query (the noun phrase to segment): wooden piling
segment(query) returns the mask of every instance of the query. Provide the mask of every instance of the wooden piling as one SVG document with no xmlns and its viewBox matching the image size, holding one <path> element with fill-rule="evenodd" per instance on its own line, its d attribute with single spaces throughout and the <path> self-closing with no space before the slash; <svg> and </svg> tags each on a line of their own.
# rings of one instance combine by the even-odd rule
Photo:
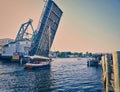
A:
<svg viewBox="0 0 120 92">
<path fill-rule="evenodd" d="M 102 56 L 102 68 L 103 76 L 103 80 L 105 83 L 105 79 L 106 75 L 105 77 L 106 73 L 105 75 L 106 69 L 105 60 L 105 56 Z"/>
<path fill-rule="evenodd" d="M 110 63 L 110 59 L 109 55 L 106 54 L 105 57 L 105 66 L 106 70 L 105 68 L 106 72 L 105 75 L 106 73 L 106 85 L 105 83 L 106 87 L 106 92 L 110 92 L 111 91 L 110 87 L 111 88 L 110 82 L 111 78 L 111 74 Z"/>
<path fill-rule="evenodd" d="M 114 88 L 115 92 L 120 92 L 120 51 L 117 51 L 112 54 L 113 56 L 113 62 L 114 76 Z"/>
<path fill-rule="evenodd" d="M 114 92 L 114 88 L 112 86 L 111 82 L 111 78 L 112 70 L 111 72 L 112 68 L 110 65 L 111 63 L 111 58 L 110 54 L 105 54 L 107 55 L 102 56 L 102 64 L 103 78 L 105 90 L 105 92 Z"/>
</svg>

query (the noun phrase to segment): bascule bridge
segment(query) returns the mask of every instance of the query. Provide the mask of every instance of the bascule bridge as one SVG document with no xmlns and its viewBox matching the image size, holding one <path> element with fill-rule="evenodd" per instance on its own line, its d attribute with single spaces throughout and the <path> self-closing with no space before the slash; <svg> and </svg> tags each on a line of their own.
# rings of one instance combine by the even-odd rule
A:
<svg viewBox="0 0 120 92">
<path fill-rule="evenodd" d="M 40 19 L 37 29 L 37 34 L 33 36 L 36 36 L 32 38 L 34 38 L 32 42 L 30 53 L 30 55 L 35 55 L 48 56 L 49 52 L 53 42 L 56 32 L 58 28 L 61 17 L 63 13 L 61 9 L 58 6 L 53 0 L 45 0 L 45 3 L 41 18 Z"/>
</svg>

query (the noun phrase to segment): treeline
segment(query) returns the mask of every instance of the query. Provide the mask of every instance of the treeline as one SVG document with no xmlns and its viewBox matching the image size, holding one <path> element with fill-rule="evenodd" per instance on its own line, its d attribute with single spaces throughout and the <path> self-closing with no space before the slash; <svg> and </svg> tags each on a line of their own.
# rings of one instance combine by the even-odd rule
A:
<svg viewBox="0 0 120 92">
<path fill-rule="evenodd" d="M 83 57 L 101 57 L 103 55 L 101 53 L 97 53 L 85 52 L 87 53 L 79 52 L 69 52 L 71 51 L 67 52 L 65 52 L 53 51 L 55 52 L 51 52 L 51 56 L 54 57 L 66 58 L 70 58 L 74 57 L 72 58 Z"/>
</svg>

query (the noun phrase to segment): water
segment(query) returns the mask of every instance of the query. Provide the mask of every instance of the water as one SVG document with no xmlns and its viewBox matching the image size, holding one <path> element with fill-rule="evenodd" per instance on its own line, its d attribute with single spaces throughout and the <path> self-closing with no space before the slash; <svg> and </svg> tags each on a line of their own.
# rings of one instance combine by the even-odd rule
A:
<svg viewBox="0 0 120 92">
<path fill-rule="evenodd" d="M 0 92 L 104 92 L 103 89 L 103 84 L 102 80 L 101 67 L 87 67 L 86 62 L 87 62 L 86 59 L 77 60 L 77 58 L 73 58 L 75 59 L 56 59 L 51 63 L 51 67 L 50 69 L 34 70 L 25 70 L 23 66 L 23 65 L 7 63 L 0 62 Z"/>
</svg>

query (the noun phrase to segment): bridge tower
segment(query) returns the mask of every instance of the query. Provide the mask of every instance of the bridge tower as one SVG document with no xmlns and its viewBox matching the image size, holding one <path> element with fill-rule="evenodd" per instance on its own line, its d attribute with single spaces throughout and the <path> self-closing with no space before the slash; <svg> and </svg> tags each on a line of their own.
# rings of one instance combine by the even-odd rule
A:
<svg viewBox="0 0 120 92">
<path fill-rule="evenodd" d="M 23 40 L 25 36 L 31 35 L 32 36 L 34 32 L 34 29 L 32 25 L 33 20 L 31 19 L 29 19 L 28 22 L 23 23 L 20 28 L 16 37 L 15 41 L 19 40 Z M 27 30 L 29 26 L 31 27 L 32 31 L 32 33 L 29 33 Z"/>
</svg>

